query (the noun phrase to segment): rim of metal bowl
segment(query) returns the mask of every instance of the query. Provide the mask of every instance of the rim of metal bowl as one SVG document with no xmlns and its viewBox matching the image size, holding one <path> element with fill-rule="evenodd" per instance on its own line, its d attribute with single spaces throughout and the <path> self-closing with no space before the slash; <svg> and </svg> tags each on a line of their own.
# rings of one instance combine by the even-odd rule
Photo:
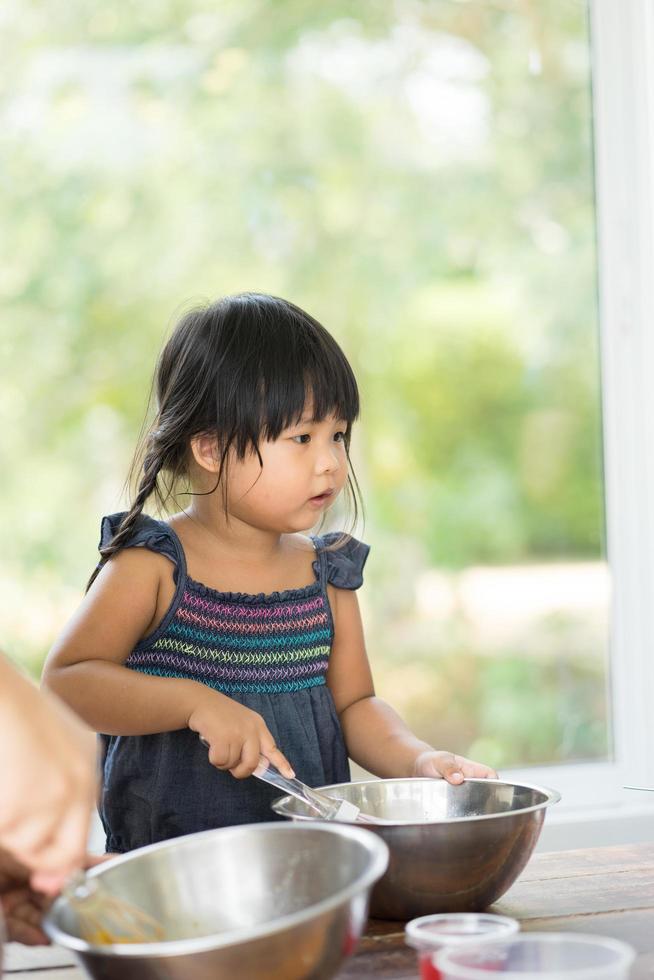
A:
<svg viewBox="0 0 654 980">
<path fill-rule="evenodd" d="M 381 839 L 364 828 L 342 824 L 313 826 L 309 829 L 345 836 L 359 842 L 367 851 L 371 859 L 370 865 L 354 882 L 330 896 L 301 910 L 254 927 L 243 928 L 201 937 L 139 944 L 112 944 L 94 945 L 61 929 L 53 920 L 49 912 L 44 919 L 43 928 L 52 941 L 75 952 L 127 958 L 154 957 L 171 957 L 215 950 L 256 940 L 298 925 L 347 901 L 357 893 L 371 887 L 381 876 L 387 868 L 389 857 L 388 847 Z M 309 828 L 300 828 L 292 823 L 271 822 L 214 829 L 184 836 L 146 846 L 120 856 L 87 871 L 90 878 L 118 865 L 137 859 L 144 854 L 179 846 L 181 842 L 193 839 L 199 841 L 219 833 L 236 837 L 245 828 L 271 828 L 284 833 L 302 831 Z M 57 898 L 53 906 L 53 910 L 66 899 Z"/>
<path fill-rule="evenodd" d="M 545 787 L 519 781 L 470 777 L 465 779 L 465 783 L 477 783 L 510 786 L 534 790 L 545 795 L 545 800 L 531 806 L 489 814 L 484 814 L 419 821 L 400 821 L 377 824 L 372 823 L 364 825 L 376 831 L 389 830 L 396 828 L 419 827 L 477 821 L 501 819 L 537 811 L 560 801 L 561 795 L 558 791 Z M 284 807 L 295 798 L 287 795 L 274 801 L 271 806 L 275 813 L 297 822 L 320 822 L 320 819 L 309 814 L 289 813 Z M 430 777 L 411 777 L 380 780 L 378 779 L 355 781 L 358 786 L 375 785 L 380 782 L 390 784 L 424 782 L 434 782 Z M 353 785 L 352 781 L 320 787 L 322 791 L 336 790 Z M 460 788 L 453 785 L 454 789 Z"/>
</svg>

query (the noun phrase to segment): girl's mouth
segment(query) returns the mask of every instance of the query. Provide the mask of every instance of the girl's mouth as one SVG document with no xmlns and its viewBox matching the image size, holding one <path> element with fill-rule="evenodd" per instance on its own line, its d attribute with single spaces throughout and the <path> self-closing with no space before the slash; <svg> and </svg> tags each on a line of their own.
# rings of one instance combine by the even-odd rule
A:
<svg viewBox="0 0 654 980">
<path fill-rule="evenodd" d="M 310 504 L 317 507 L 321 506 L 330 500 L 334 493 L 334 490 L 328 490 L 321 494 L 310 498 L 309 501 Z"/>
</svg>

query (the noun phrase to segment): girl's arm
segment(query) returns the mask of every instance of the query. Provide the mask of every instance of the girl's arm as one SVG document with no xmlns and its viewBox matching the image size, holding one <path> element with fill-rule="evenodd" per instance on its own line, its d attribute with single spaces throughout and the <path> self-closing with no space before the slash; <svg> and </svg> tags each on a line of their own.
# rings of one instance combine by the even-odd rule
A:
<svg viewBox="0 0 654 980">
<path fill-rule="evenodd" d="M 334 624 L 334 639 L 329 664 L 327 679 L 341 723 L 349 755 L 357 763 L 374 774 L 383 778 L 423 776 L 443 777 L 454 783 L 461 782 L 464 777 L 496 777 L 495 770 L 446 751 L 438 751 L 415 736 L 390 705 L 376 697 L 370 668 L 366 652 L 362 625 L 356 592 L 328 586 Z"/>
<path fill-rule="evenodd" d="M 172 566 L 166 558 L 141 548 L 130 548 L 119 552 L 102 569 L 75 615 L 49 653 L 43 675 L 44 685 L 56 693 L 94 730 L 111 735 L 143 735 L 190 728 L 209 742 L 209 761 L 218 768 L 227 769 L 238 778 L 251 775 L 261 752 L 286 774 L 293 774 L 289 763 L 274 745 L 274 740 L 261 716 L 208 686 L 192 680 L 150 676 L 128 668 L 124 664 L 137 642 L 157 627 L 172 599 Z"/>
<path fill-rule="evenodd" d="M 108 734 L 143 735 L 186 727 L 193 705 L 193 682 L 173 679 L 150 677 L 125 668 L 124 663 L 137 642 L 156 626 L 159 592 L 165 590 L 166 578 L 172 578 L 172 567 L 167 559 L 140 548 L 123 550 L 104 566 L 76 613 L 56 641 L 47 658 L 43 674 L 43 685 L 54 691 L 94 730 Z"/>
</svg>

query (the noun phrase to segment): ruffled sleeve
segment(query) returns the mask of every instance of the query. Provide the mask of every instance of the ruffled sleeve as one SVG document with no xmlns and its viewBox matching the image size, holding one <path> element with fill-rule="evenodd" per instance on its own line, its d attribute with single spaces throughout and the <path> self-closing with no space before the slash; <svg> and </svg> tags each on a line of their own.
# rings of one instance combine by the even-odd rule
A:
<svg viewBox="0 0 654 980">
<path fill-rule="evenodd" d="M 175 566 L 181 565 L 183 561 L 178 540 L 174 533 L 166 523 L 142 514 L 138 518 L 124 547 L 145 547 L 155 552 L 162 554 L 171 560 Z M 99 548 L 103 548 L 109 545 L 118 531 L 126 511 L 102 517 Z"/>
<path fill-rule="evenodd" d="M 313 563 L 314 571 L 324 584 L 328 583 L 337 588 L 355 590 L 361 587 L 363 580 L 363 569 L 370 550 L 368 545 L 351 537 L 346 537 L 340 532 L 326 534 L 320 538 L 315 538 L 315 544 L 318 555 L 318 559 Z M 332 550 L 326 550 L 343 537 L 343 545 Z"/>
</svg>

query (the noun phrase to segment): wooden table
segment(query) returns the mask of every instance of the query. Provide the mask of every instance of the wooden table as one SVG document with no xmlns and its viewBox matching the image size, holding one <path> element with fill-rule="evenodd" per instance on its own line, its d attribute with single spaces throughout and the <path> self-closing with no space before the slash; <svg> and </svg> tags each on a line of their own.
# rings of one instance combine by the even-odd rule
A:
<svg viewBox="0 0 654 980">
<path fill-rule="evenodd" d="M 519 918 L 522 930 L 586 932 L 623 939 L 639 952 L 631 980 L 643 980 L 654 977 L 654 843 L 553 853 L 534 856 L 520 879 L 492 911 Z M 418 974 L 415 952 L 404 945 L 402 923 L 372 921 L 356 952 L 338 975 L 339 980 L 414 980 Z M 56 947 L 28 948 L 12 944 L 7 948 L 5 968 L 7 980 L 83 980 L 85 975 L 66 951 Z"/>
</svg>

